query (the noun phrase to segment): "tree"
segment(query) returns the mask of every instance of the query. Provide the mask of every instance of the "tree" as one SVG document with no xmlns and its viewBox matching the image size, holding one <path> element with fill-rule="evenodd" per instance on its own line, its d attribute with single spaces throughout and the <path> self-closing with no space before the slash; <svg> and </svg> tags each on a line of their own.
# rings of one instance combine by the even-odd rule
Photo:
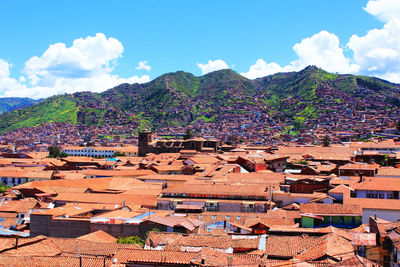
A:
<svg viewBox="0 0 400 267">
<path fill-rule="evenodd" d="M 64 152 L 61 152 L 58 147 L 53 146 L 49 146 L 48 149 L 49 153 L 48 157 L 50 158 L 65 157 L 69 156 Z"/>
<path fill-rule="evenodd" d="M 329 147 L 331 141 L 328 135 L 325 135 L 324 139 L 323 140 L 323 146 L 325 147 Z"/>
<path fill-rule="evenodd" d="M 123 237 L 119 237 L 117 240 L 117 243 L 128 244 L 137 244 L 143 246 L 145 242 L 145 240 L 141 239 L 138 235 L 134 235 L 134 236 Z"/>
<path fill-rule="evenodd" d="M 7 184 L 0 182 L 0 193 L 2 193 L 6 190 L 12 187 L 7 185 Z"/>
<path fill-rule="evenodd" d="M 185 132 L 185 135 L 183 137 L 184 140 L 186 140 L 190 139 L 194 137 L 194 133 L 192 129 L 188 128 L 187 128 Z"/>
<path fill-rule="evenodd" d="M 113 158 L 116 157 L 126 156 L 125 155 L 125 154 L 118 151 L 117 151 L 113 154 Z"/>
</svg>

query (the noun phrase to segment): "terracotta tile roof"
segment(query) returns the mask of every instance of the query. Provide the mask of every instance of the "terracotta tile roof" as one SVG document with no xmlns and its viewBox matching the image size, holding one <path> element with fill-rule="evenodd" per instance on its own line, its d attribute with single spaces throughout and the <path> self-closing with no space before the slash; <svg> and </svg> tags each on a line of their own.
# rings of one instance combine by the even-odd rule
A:
<svg viewBox="0 0 400 267">
<path fill-rule="evenodd" d="M 75 202 L 79 203 L 116 204 L 120 205 L 125 201 L 126 205 L 136 205 L 155 206 L 157 203 L 157 195 L 142 195 L 120 194 L 101 194 L 79 193 L 60 193 L 53 200 L 59 201 L 75 203 Z"/>
<path fill-rule="evenodd" d="M 193 184 L 172 184 L 164 190 L 164 194 L 167 193 L 172 194 L 170 193 L 185 194 L 203 194 L 210 195 L 208 194 L 224 195 L 258 196 L 263 197 L 267 199 L 269 196 L 269 194 L 264 187 L 257 185 L 238 185 L 228 184 L 224 185 L 220 184 L 204 184 L 201 186 L 196 186 Z"/>
<path fill-rule="evenodd" d="M 207 248 L 203 248 L 200 252 L 198 252 L 195 258 L 191 261 L 193 265 L 200 266 L 261 266 L 262 261 L 260 257 L 256 255 L 235 254 L 229 253 L 225 253 L 211 249 Z"/>
<path fill-rule="evenodd" d="M 119 249 L 125 249 L 123 248 L 132 249 L 141 249 L 141 246 L 136 244 L 126 244 L 112 243 L 96 242 L 85 240 L 76 239 L 70 238 L 58 238 L 51 237 L 47 238 L 61 251 L 62 251 L 63 255 L 76 255 L 76 253 L 83 255 L 93 255 L 111 256 L 115 254 Z"/>
<path fill-rule="evenodd" d="M 350 186 L 354 189 L 361 190 L 376 190 L 393 191 L 393 188 L 400 188 L 400 179 L 398 178 L 393 178 L 373 177 L 367 177 L 363 182 L 355 183 Z"/>
<path fill-rule="evenodd" d="M 388 167 L 380 167 L 378 170 L 378 174 L 377 172 L 376 176 L 396 176 L 396 177 L 400 176 L 400 168 Z"/>
<path fill-rule="evenodd" d="M 8 212 L 25 213 L 32 209 L 36 207 L 40 207 L 40 202 L 32 198 L 26 198 L 26 199 L 11 201 L 4 201 L 0 202 L 0 211 L 3 212 Z"/>
<path fill-rule="evenodd" d="M 213 156 L 197 156 L 199 157 L 194 157 L 187 159 L 192 161 L 196 164 L 215 164 L 221 160 Z"/>
<path fill-rule="evenodd" d="M 7 237 L 8 238 L 0 237 L 0 252 L 14 248 L 16 243 L 16 239 Z M 30 238 L 19 238 L 18 241 L 18 245 L 19 247 L 22 246 L 36 243 L 46 239 L 46 237 L 44 236 L 36 236 L 38 237 Z"/>
<path fill-rule="evenodd" d="M 244 225 L 245 226 L 250 228 L 258 224 L 262 224 L 268 227 L 270 227 L 280 225 L 295 225 L 294 219 L 292 218 L 251 218 L 247 219 Z"/>
<path fill-rule="evenodd" d="M 381 266 L 376 263 L 369 260 L 358 255 L 354 255 L 354 256 L 348 258 L 337 263 L 332 265 L 333 266 L 337 266 L 337 267 L 341 266 L 342 267 L 374 267 Z"/>
<path fill-rule="evenodd" d="M 310 247 L 316 245 L 314 244 L 322 239 L 319 237 L 305 235 L 295 236 L 279 236 L 271 235 L 267 237 L 265 248 L 265 254 L 276 257 L 290 258 L 294 257 L 306 249 Z"/>
<path fill-rule="evenodd" d="M 146 241 L 146 245 L 156 247 L 161 245 L 165 245 L 165 250 L 170 250 L 183 251 L 184 249 L 206 247 L 218 249 L 228 249 L 229 247 L 234 248 L 248 249 L 253 250 L 258 248 L 260 240 L 260 236 L 242 236 L 222 235 L 200 234 L 194 234 L 186 235 L 175 233 L 176 234 L 168 233 L 163 233 L 151 232 L 148 237 Z"/>
<path fill-rule="evenodd" d="M 246 219 L 257 218 L 265 218 L 269 216 L 265 213 L 254 213 L 226 212 L 202 212 L 204 213 L 196 214 L 188 214 L 188 217 L 204 221 L 207 224 L 227 220 L 225 221 L 236 223 L 241 225 L 245 224 Z"/>
<path fill-rule="evenodd" d="M 25 267 L 29 262 L 29 266 L 33 267 L 56 266 L 64 267 L 71 266 L 79 266 L 86 267 L 99 266 L 103 266 L 104 262 L 106 267 L 109 267 L 113 264 L 110 258 L 89 257 L 85 256 L 80 258 L 73 256 L 18 256 L 0 255 L 0 266 L 9 267 L 7 266 L 21 267 Z"/>
<path fill-rule="evenodd" d="M 196 253 L 189 252 L 171 251 L 147 250 L 122 249 L 121 249 L 116 254 L 112 259 L 117 259 L 117 262 L 124 263 L 147 263 L 158 264 L 156 263 L 163 264 L 185 264 L 189 265 L 194 257 L 196 256 Z"/>
<path fill-rule="evenodd" d="M 106 177 L 121 176 L 127 176 L 134 177 L 148 175 L 155 174 L 155 172 L 151 170 L 117 170 L 119 169 L 113 170 L 106 170 L 94 169 L 90 169 L 83 172 L 83 173 L 88 176 L 102 176 Z"/>
<path fill-rule="evenodd" d="M 87 207 L 75 204 L 73 206 L 72 203 L 64 206 L 50 209 L 44 209 L 38 210 L 32 213 L 32 215 L 49 215 L 54 216 L 54 217 L 63 215 L 74 216 L 92 211 L 94 209 L 90 207 Z"/>
<path fill-rule="evenodd" d="M 267 216 L 270 218 L 291 218 L 295 219 L 297 218 L 301 218 L 300 213 L 300 211 L 287 210 L 281 209 L 275 209 L 273 210 L 268 210 L 267 212 Z"/>
<path fill-rule="evenodd" d="M 145 221 L 150 222 L 168 226 L 169 227 L 181 226 L 191 231 L 203 224 L 205 222 L 195 219 L 194 219 L 183 217 L 175 216 L 165 217 L 161 217 L 155 216 L 157 217 L 151 217 Z"/>
<path fill-rule="evenodd" d="M 46 239 L 44 239 L 37 242 L 32 243 L 28 245 L 18 243 L 18 248 L 8 249 L 10 250 L 4 251 L 0 254 L 2 255 L 25 256 L 54 256 L 58 255 L 62 253 L 60 249 L 59 249 L 50 241 Z"/>
<path fill-rule="evenodd" d="M 304 203 L 300 204 L 300 210 L 302 214 L 307 214 L 305 213 L 320 215 L 337 215 L 341 214 L 346 215 L 356 215 L 360 216 L 362 215 L 362 211 L 361 207 L 357 205 L 339 204 L 333 204 L 311 203 L 307 203 L 303 204 Z"/>
<path fill-rule="evenodd" d="M 81 236 L 75 239 L 79 240 L 83 240 L 95 242 L 104 243 L 116 243 L 117 239 L 109 234 L 101 230 L 100 230 Z"/>
<path fill-rule="evenodd" d="M 357 163 L 351 163 L 344 165 L 340 167 L 339 166 L 339 170 L 374 170 L 374 171 L 380 167 L 380 165 L 379 164 L 375 164 Z"/>
<path fill-rule="evenodd" d="M 183 165 L 161 165 L 157 166 L 150 167 L 153 169 L 157 172 L 159 173 L 160 172 L 178 171 L 182 171 L 182 168 L 185 166 Z"/>
<path fill-rule="evenodd" d="M 384 199 L 364 198 L 352 198 L 349 196 L 344 196 L 343 203 L 345 204 L 354 205 L 358 205 L 364 209 L 373 209 L 392 210 L 400 210 L 400 201 L 397 199 Z"/>
<path fill-rule="evenodd" d="M 108 188 L 108 186 L 111 180 L 111 178 L 96 178 L 96 180 L 90 179 L 65 180 L 58 180 L 40 181 L 36 181 L 23 184 L 14 187 L 14 189 L 32 188 L 45 187 L 62 187 L 69 188 L 67 187 L 78 188 L 97 188 L 101 189 Z"/>
<path fill-rule="evenodd" d="M 351 241 L 347 240 L 340 236 L 336 234 L 330 234 L 321 238 L 319 242 L 308 248 L 303 252 L 295 258 L 302 261 L 312 261 L 320 259 L 326 256 L 336 261 L 340 260 L 345 259 L 354 255 L 354 249 Z"/>
<path fill-rule="evenodd" d="M 354 142 L 350 143 L 350 147 L 353 148 L 399 148 L 400 146 L 400 145 L 395 142 L 394 141 L 393 139 L 389 139 L 384 141 L 378 142 Z"/>
<path fill-rule="evenodd" d="M 169 181 L 182 181 L 193 180 L 197 178 L 197 176 L 193 175 L 177 175 L 175 174 L 171 175 L 153 174 L 154 175 L 149 175 L 138 177 L 137 179 L 144 181 L 145 180 L 159 180 L 164 181 L 162 180 Z"/>
<path fill-rule="evenodd" d="M 16 217 L 11 218 L 9 217 L 5 217 L 5 218 L 1 216 L 0 217 L 1 218 L 3 218 L 3 220 L 0 220 L 0 225 L 6 227 L 4 228 L 9 229 L 12 225 L 17 226 L 19 221 L 20 220 Z"/>
<path fill-rule="evenodd" d="M 285 174 L 281 173 L 230 173 L 226 175 L 228 179 L 233 182 L 237 182 L 242 181 L 251 183 L 253 181 L 263 181 L 266 183 L 279 183 L 284 182 Z"/>
<path fill-rule="evenodd" d="M 341 184 L 339 185 L 334 188 L 330 190 L 329 191 L 330 195 L 331 193 L 334 194 L 339 194 L 348 193 L 349 191 L 353 191 L 355 190 L 343 184 Z"/>
<path fill-rule="evenodd" d="M 350 233 L 352 240 L 352 244 L 358 246 L 376 246 L 376 233 L 364 233 L 356 232 L 352 232 Z"/>
</svg>

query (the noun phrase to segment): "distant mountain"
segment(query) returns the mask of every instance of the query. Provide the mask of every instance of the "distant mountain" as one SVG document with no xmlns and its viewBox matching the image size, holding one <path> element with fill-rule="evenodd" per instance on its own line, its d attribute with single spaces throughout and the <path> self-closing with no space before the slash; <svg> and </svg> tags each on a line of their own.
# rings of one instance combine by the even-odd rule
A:
<svg viewBox="0 0 400 267">
<path fill-rule="evenodd" d="M 9 97 L 4 97 L 6 98 L 0 98 L 0 113 L 8 112 L 16 109 L 30 106 L 38 102 L 38 100 L 34 100 L 29 98 Z"/>
<path fill-rule="evenodd" d="M 156 129 L 160 127 L 193 124 L 200 121 L 209 122 L 224 120 L 229 117 L 233 120 L 245 114 L 263 113 L 275 119 L 301 121 L 318 117 L 332 107 L 337 107 L 345 102 L 349 108 L 358 108 L 368 102 L 373 106 L 382 102 L 389 106 L 400 107 L 400 85 L 372 77 L 352 75 L 332 74 L 313 66 L 310 66 L 298 72 L 279 73 L 254 80 L 250 80 L 229 69 L 217 71 L 198 77 L 192 74 L 181 71 L 165 74 L 145 84 L 123 84 L 101 93 L 82 92 L 55 96 L 43 100 L 35 105 L 19 109 L 0 115 L 0 132 L 9 131 L 22 127 L 31 127 L 50 122 L 78 123 L 85 125 L 120 124 L 129 124 Z"/>
</svg>

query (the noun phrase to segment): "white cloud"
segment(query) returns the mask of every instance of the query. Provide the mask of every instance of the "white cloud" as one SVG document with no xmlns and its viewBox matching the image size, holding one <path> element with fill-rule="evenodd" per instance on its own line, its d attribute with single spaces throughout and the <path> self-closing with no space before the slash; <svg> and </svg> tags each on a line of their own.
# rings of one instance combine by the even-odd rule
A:
<svg viewBox="0 0 400 267">
<path fill-rule="evenodd" d="M 219 59 L 213 61 L 209 59 L 208 63 L 204 64 L 200 63 L 197 63 L 197 66 L 201 69 L 202 75 L 207 74 L 207 73 L 223 69 L 229 69 L 229 67 L 223 60 Z"/>
<path fill-rule="evenodd" d="M 124 50 L 122 44 L 115 38 L 107 38 L 103 33 L 99 33 L 94 36 L 89 36 L 85 38 L 80 38 L 73 41 L 72 46 L 68 47 L 63 43 L 52 44 L 41 56 L 35 56 L 26 61 L 23 72 L 28 77 L 21 76 L 18 81 L 10 77 L 10 64 L 0 59 L 0 96 L 26 96 L 36 98 L 51 96 L 51 95 L 65 93 L 71 93 L 79 91 L 87 91 L 100 92 L 122 83 L 139 83 L 148 82 L 151 78 L 147 75 L 124 78 L 111 74 L 113 70 Z"/>
<path fill-rule="evenodd" d="M 7 62 L 1 59 L 0 60 L 0 95 L 6 93 L 4 92 L 13 91 L 25 90 L 24 86 L 20 84 L 17 80 L 10 77 L 10 69 L 12 66 Z"/>
<path fill-rule="evenodd" d="M 148 61 L 144 60 L 146 61 L 141 61 L 137 64 L 139 65 L 134 69 L 138 70 L 145 69 L 143 70 L 150 71 L 151 69 L 151 67 L 152 66 L 148 65 Z"/>
<path fill-rule="evenodd" d="M 375 76 L 395 82 L 400 82 L 400 19 L 393 18 L 384 25 L 382 29 L 375 29 L 368 31 L 367 35 L 361 36 L 353 35 L 347 45 L 354 52 L 354 60 L 360 67 L 360 73 Z"/>
<path fill-rule="evenodd" d="M 350 60 L 344 56 L 342 47 L 340 48 L 339 38 L 335 34 L 324 31 L 319 32 L 321 33 L 315 34 L 311 37 L 303 39 L 301 42 L 294 45 L 293 49 L 300 58 L 290 64 L 296 69 L 301 69 L 309 65 L 315 65 L 327 71 L 332 72 L 353 73 L 358 71 L 358 65 L 350 64 Z"/>
<path fill-rule="evenodd" d="M 258 59 L 254 65 L 252 65 L 247 73 L 241 73 L 241 75 L 246 77 L 250 79 L 253 79 L 270 75 L 280 72 L 282 72 L 285 70 L 280 65 L 274 62 L 270 63 L 265 62 L 263 59 Z"/>
<path fill-rule="evenodd" d="M 259 59 L 254 65 L 250 66 L 249 71 L 241 74 L 249 78 L 256 78 L 283 71 L 299 70 L 308 65 L 316 65 L 328 71 L 333 72 L 361 74 L 379 77 L 394 82 L 400 82 L 400 0 L 369 0 L 364 10 L 370 14 L 376 17 L 385 23 L 383 27 L 379 29 L 371 29 L 364 36 L 352 35 L 345 46 L 353 52 L 353 58 L 346 58 L 340 45 L 339 39 L 335 34 L 324 31 L 304 39 L 292 47 L 299 58 L 282 67 L 278 64 L 273 62 L 267 64 L 263 59 Z"/>
<path fill-rule="evenodd" d="M 393 19 L 398 18 L 400 19 L 400 1 L 398 0 L 370 0 L 364 9 L 366 11 L 372 15 L 385 22 L 387 22 Z"/>
<path fill-rule="evenodd" d="M 308 38 L 303 39 L 300 43 L 295 44 L 292 49 L 297 53 L 298 59 L 293 61 L 288 65 L 282 67 L 278 64 L 274 62 L 268 64 L 262 59 L 258 59 L 256 63 L 252 65 L 247 73 L 241 73 L 246 77 L 252 79 L 269 75 L 279 72 L 296 71 L 300 70 L 309 65 L 315 65 L 325 70 L 332 72 L 352 73 L 357 72 L 359 67 L 354 64 L 350 64 L 350 59 L 346 58 L 343 53 L 343 49 L 340 46 L 339 38 L 334 34 L 324 31 L 322 31 Z"/>
</svg>

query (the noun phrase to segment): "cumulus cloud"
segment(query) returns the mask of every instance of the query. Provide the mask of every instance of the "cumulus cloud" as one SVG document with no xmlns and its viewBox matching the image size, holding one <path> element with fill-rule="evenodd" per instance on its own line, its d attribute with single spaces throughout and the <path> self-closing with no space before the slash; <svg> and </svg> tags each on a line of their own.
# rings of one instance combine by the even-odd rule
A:
<svg viewBox="0 0 400 267">
<path fill-rule="evenodd" d="M 387 20 L 382 29 L 373 29 L 369 31 L 363 36 L 352 35 L 347 45 L 354 52 L 354 60 L 360 67 L 360 73 L 376 76 L 394 82 L 400 82 L 400 1 L 378 0 L 380 1 L 369 1 L 365 9 L 370 13 L 378 17 Z"/>
<path fill-rule="evenodd" d="M 139 83 L 148 82 L 151 78 L 147 75 L 124 78 L 120 77 L 112 72 L 123 52 L 123 45 L 116 39 L 111 37 L 107 38 L 104 34 L 99 33 L 94 36 L 90 36 L 74 40 L 70 47 L 63 43 L 52 44 L 41 56 L 35 56 L 26 61 L 23 72 L 27 77 L 21 76 L 18 81 L 10 77 L 10 64 L 1 59 L 0 64 L 0 95 L 7 96 L 27 96 L 35 98 L 45 97 L 56 94 L 65 93 L 72 93 L 78 91 L 87 91 L 100 92 L 122 83 Z"/>
<path fill-rule="evenodd" d="M 201 69 L 202 75 L 207 74 L 207 73 L 223 69 L 229 69 L 229 66 L 223 60 L 219 59 L 213 61 L 209 59 L 208 63 L 204 64 L 201 63 L 197 63 L 197 66 Z"/>
<path fill-rule="evenodd" d="M 324 31 L 321 32 L 312 36 L 312 37 L 303 39 L 300 43 L 294 45 L 293 49 L 300 58 L 290 64 L 297 70 L 309 65 L 315 65 L 331 72 L 353 73 L 358 71 L 358 66 L 354 64 L 350 64 L 350 59 L 346 58 L 343 53 L 343 49 L 340 46 L 339 38 L 335 34 Z"/>
<path fill-rule="evenodd" d="M 265 62 L 263 59 L 258 59 L 255 64 L 250 66 L 249 71 L 245 73 L 241 73 L 241 75 L 246 77 L 250 79 L 253 79 L 270 75 L 280 72 L 284 72 L 284 68 L 282 67 L 278 64 L 274 62 L 270 63 Z"/>
<path fill-rule="evenodd" d="M 344 56 L 343 50 L 340 46 L 339 38 L 334 34 L 326 31 L 322 31 L 308 38 L 306 38 L 293 46 L 293 50 L 297 53 L 298 59 L 294 60 L 290 64 L 283 67 L 276 63 L 275 62 L 267 63 L 262 59 L 258 59 L 256 63 L 250 67 L 248 72 L 241 74 L 252 79 L 269 75 L 279 72 L 294 71 L 300 70 L 309 65 L 315 65 L 328 71 L 335 72 L 353 73 L 358 71 L 359 67 L 355 64 L 351 64 L 349 59 Z"/>
<path fill-rule="evenodd" d="M 356 35 L 351 36 L 345 47 L 353 52 L 353 58 L 346 58 L 341 47 L 339 39 L 335 34 L 323 31 L 301 41 L 293 46 L 298 58 L 286 66 L 282 66 L 273 62 L 268 63 L 262 59 L 258 59 L 256 63 L 250 67 L 248 72 L 241 74 L 249 78 L 255 78 L 286 71 L 300 70 L 308 65 L 315 65 L 331 72 L 362 74 L 379 77 L 394 82 L 400 82 L 400 0 L 369 0 L 364 10 L 385 23 L 382 28 L 372 29 L 365 34 L 360 36 Z"/>
<path fill-rule="evenodd" d="M 10 91 L 18 91 L 23 90 L 25 89 L 23 85 L 21 85 L 19 81 L 10 77 L 10 68 L 13 66 L 7 62 L 1 59 L 0 60 L 0 95 Z"/>
<path fill-rule="evenodd" d="M 369 0 L 364 10 L 366 11 L 372 15 L 376 17 L 382 21 L 387 22 L 391 20 L 396 18 L 400 19 L 400 1 L 398 0 Z"/>
<path fill-rule="evenodd" d="M 138 70 L 142 70 L 143 69 L 147 71 L 150 71 L 151 70 L 151 66 L 149 64 L 148 66 L 148 61 L 141 61 L 137 64 L 139 65 L 134 69 Z"/>
</svg>

